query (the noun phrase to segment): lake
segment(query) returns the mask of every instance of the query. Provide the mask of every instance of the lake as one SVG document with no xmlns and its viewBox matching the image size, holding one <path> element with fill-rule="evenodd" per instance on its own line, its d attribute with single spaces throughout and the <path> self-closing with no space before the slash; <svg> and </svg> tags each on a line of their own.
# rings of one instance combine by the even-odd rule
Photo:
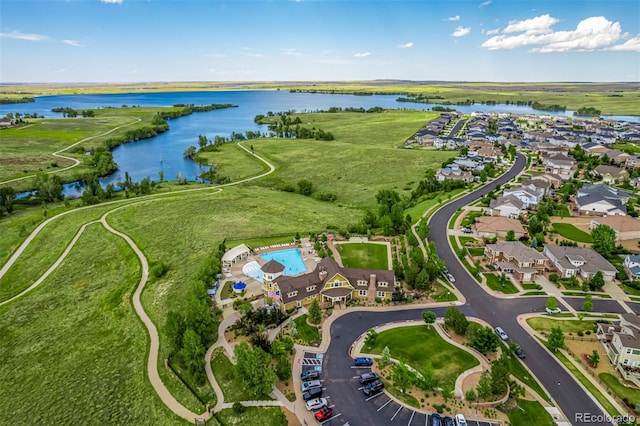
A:
<svg viewBox="0 0 640 426">
<path fill-rule="evenodd" d="M 201 166 L 183 156 L 184 150 L 191 145 L 197 146 L 198 137 L 201 133 L 212 139 L 217 135 L 227 137 L 234 131 L 243 133 L 247 130 L 267 131 L 266 126 L 257 125 L 253 120 L 256 115 L 291 110 L 299 112 L 325 110 L 331 107 L 362 107 L 366 109 L 376 106 L 392 109 L 408 109 L 429 110 L 434 104 L 396 102 L 397 95 L 380 95 L 364 96 L 328 94 L 294 93 L 286 91 L 219 91 L 215 92 L 183 92 L 47 96 L 37 97 L 35 103 L 0 105 L 0 117 L 10 112 L 33 113 L 47 117 L 59 117 L 63 115 L 50 111 L 57 107 L 69 107 L 77 110 L 106 107 L 135 106 L 171 106 L 177 104 L 207 105 L 212 104 L 233 104 L 239 107 L 192 114 L 169 121 L 170 130 L 153 138 L 120 145 L 113 150 L 113 156 L 120 169 L 100 181 L 105 185 L 123 180 L 126 170 L 136 182 L 148 176 L 153 180 L 159 180 L 159 171 L 163 170 L 166 180 L 174 180 L 179 173 L 193 181 L 201 172 Z M 481 112 L 528 114 L 544 113 L 527 106 L 507 105 L 485 105 L 477 104 L 468 106 L 451 106 L 464 113 Z M 65 195 L 77 195 L 77 190 L 71 185 L 66 185 Z M 620 120 L 638 121 L 639 117 L 611 117 Z M 572 110 L 560 113 L 549 113 L 553 115 L 573 115 Z"/>
</svg>

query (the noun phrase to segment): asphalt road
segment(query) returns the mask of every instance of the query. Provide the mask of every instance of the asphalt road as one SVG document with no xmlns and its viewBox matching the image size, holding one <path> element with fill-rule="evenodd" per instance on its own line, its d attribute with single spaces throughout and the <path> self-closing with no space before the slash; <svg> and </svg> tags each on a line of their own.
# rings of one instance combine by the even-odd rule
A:
<svg viewBox="0 0 640 426">
<path fill-rule="evenodd" d="M 577 420 L 576 414 L 583 413 L 602 415 L 602 410 L 554 358 L 517 323 L 517 314 L 543 311 L 546 297 L 532 298 L 497 299 L 483 291 L 459 262 L 449 246 L 447 232 L 447 223 L 459 207 L 466 205 L 485 195 L 499 184 L 503 184 L 517 175 L 526 166 L 526 158 L 520 153 L 513 167 L 504 175 L 487 185 L 445 206 L 433 215 L 430 221 L 430 240 L 435 242 L 438 254 L 446 263 L 449 270 L 456 278 L 456 285 L 468 302 L 459 309 L 466 314 L 481 318 L 494 326 L 501 326 L 513 341 L 519 343 L 527 354 L 525 363 L 545 387 L 573 425 L 606 425 L 611 423 L 584 422 Z M 386 425 L 399 422 L 394 420 L 410 416 L 410 409 L 400 407 L 395 417 L 386 415 L 387 407 L 380 408 L 378 398 L 367 401 L 363 393 L 358 390 L 359 384 L 355 377 L 369 370 L 353 368 L 353 361 L 349 356 L 349 348 L 358 337 L 372 327 L 388 322 L 421 319 L 422 308 L 391 312 L 352 312 L 337 319 L 331 326 L 331 342 L 324 357 L 323 385 L 337 416 L 324 425 Z M 621 306 L 614 300 L 594 300 L 594 311 L 623 312 Z M 569 304 L 579 308 L 582 304 L 582 299 L 569 298 Z M 444 315 L 445 308 L 432 309 L 440 316 Z M 640 311 L 640 306 L 631 305 L 632 309 Z"/>
</svg>

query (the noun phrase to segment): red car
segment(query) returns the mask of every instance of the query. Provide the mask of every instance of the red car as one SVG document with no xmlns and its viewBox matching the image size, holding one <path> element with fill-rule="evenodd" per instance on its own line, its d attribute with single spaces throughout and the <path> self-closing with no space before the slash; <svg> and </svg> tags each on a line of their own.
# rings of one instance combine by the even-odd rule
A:
<svg viewBox="0 0 640 426">
<path fill-rule="evenodd" d="M 315 413 L 315 416 L 318 421 L 321 421 L 329 419 L 333 414 L 332 409 L 327 407 L 325 407 Z"/>
</svg>

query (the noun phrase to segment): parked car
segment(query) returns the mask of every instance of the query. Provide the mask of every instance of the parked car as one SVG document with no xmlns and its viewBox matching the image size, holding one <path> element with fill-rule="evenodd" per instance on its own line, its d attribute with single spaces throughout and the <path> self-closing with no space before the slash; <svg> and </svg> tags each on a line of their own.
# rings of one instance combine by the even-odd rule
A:
<svg viewBox="0 0 640 426">
<path fill-rule="evenodd" d="M 306 401 L 316 398 L 318 398 L 322 396 L 322 388 L 320 387 L 312 387 L 307 390 L 307 391 L 303 393 L 303 400 Z"/>
<path fill-rule="evenodd" d="M 442 426 L 442 422 L 441 417 L 438 413 L 432 413 L 430 417 L 430 426 Z"/>
<path fill-rule="evenodd" d="M 324 407 L 318 411 L 314 414 L 315 418 L 319 421 L 323 421 L 329 419 L 333 414 L 332 408 Z"/>
<path fill-rule="evenodd" d="M 379 380 L 370 383 L 366 385 L 363 389 L 364 394 L 368 396 L 380 392 L 384 388 L 384 384 Z"/>
<path fill-rule="evenodd" d="M 306 405 L 306 409 L 311 411 L 311 410 L 315 411 L 327 406 L 328 404 L 327 399 L 323 398 L 313 398 L 315 399 L 308 400 L 305 405 Z"/>
<path fill-rule="evenodd" d="M 301 380 L 304 381 L 316 380 L 319 379 L 319 372 L 315 370 L 309 370 L 301 374 Z"/>
<path fill-rule="evenodd" d="M 500 327 L 496 327 L 495 330 L 495 331 L 503 341 L 507 341 L 508 340 L 508 336 L 504 330 Z"/>
<path fill-rule="evenodd" d="M 523 349 L 519 346 L 518 347 L 515 352 L 515 354 L 518 358 L 523 359 L 527 358 L 526 357 L 526 355 Z"/>
<path fill-rule="evenodd" d="M 550 314 L 556 314 L 562 312 L 562 310 L 558 307 L 554 308 L 556 309 L 550 309 L 552 308 L 545 307 L 545 311 Z"/>
<path fill-rule="evenodd" d="M 443 419 L 443 425 L 446 426 L 455 426 L 454 420 L 453 418 L 449 416 L 445 416 Z"/>
<path fill-rule="evenodd" d="M 464 233 L 465 233 L 469 234 L 473 232 L 472 229 L 471 229 L 467 227 L 463 227 L 462 229 L 461 227 L 461 231 Z"/>
<path fill-rule="evenodd" d="M 461 414 L 456 414 L 455 418 L 456 426 L 467 426 L 467 423 L 464 416 Z"/>
<path fill-rule="evenodd" d="M 376 373 L 372 372 L 368 372 L 363 374 L 359 377 L 360 384 L 367 384 L 371 382 L 375 381 L 379 379 L 379 375 Z"/>
<path fill-rule="evenodd" d="M 359 358 L 355 358 L 354 362 L 355 366 L 371 366 L 373 365 L 373 361 L 371 358 L 363 357 L 357 357 Z"/>
<path fill-rule="evenodd" d="M 316 387 L 321 387 L 321 383 L 320 380 L 312 380 L 304 382 L 301 385 L 301 391 L 304 392 L 311 388 Z"/>
<path fill-rule="evenodd" d="M 447 273 L 446 276 L 448 280 L 452 283 L 454 283 L 455 282 L 455 278 L 451 273 Z"/>
</svg>

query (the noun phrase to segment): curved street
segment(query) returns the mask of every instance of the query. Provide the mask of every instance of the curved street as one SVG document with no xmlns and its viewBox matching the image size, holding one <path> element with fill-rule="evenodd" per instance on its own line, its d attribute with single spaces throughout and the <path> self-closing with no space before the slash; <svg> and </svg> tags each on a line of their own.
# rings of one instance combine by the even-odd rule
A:
<svg viewBox="0 0 640 426">
<path fill-rule="evenodd" d="M 577 413 L 588 413 L 595 415 L 604 415 L 603 410 L 553 356 L 518 324 L 517 318 L 520 314 L 544 311 L 546 297 L 532 297 L 508 299 L 499 299 L 486 293 L 461 264 L 449 244 L 447 232 L 449 220 L 459 207 L 466 205 L 485 195 L 499 184 L 504 184 L 519 174 L 526 166 L 526 157 L 520 153 L 509 171 L 487 185 L 448 204 L 437 211 L 430 219 L 430 240 L 435 242 L 438 256 L 446 263 L 449 270 L 456 278 L 456 286 L 467 300 L 459 309 L 466 314 L 483 319 L 494 327 L 501 326 L 507 333 L 512 341 L 519 343 L 528 355 L 524 362 L 544 386 L 572 425 L 588 424 L 578 420 Z M 423 308 L 386 312 L 352 312 L 335 319 L 330 328 L 331 341 L 324 356 L 325 387 L 337 412 L 343 413 L 339 423 L 354 425 L 387 425 L 390 417 L 381 415 L 381 410 L 387 409 L 376 404 L 366 403 L 363 394 L 357 390 L 357 380 L 352 378 L 360 373 L 352 368 L 353 361 L 349 354 L 352 343 L 363 333 L 375 326 L 390 322 L 420 319 Z M 625 313 L 618 302 L 611 300 L 604 301 L 594 300 L 594 311 Z M 446 308 L 430 308 L 439 316 L 443 316 Z M 589 426 L 611 424 L 607 422 L 588 422 Z M 637 312 L 639 307 L 630 303 L 631 308 Z M 396 417 L 402 408 L 397 408 Z"/>
</svg>

